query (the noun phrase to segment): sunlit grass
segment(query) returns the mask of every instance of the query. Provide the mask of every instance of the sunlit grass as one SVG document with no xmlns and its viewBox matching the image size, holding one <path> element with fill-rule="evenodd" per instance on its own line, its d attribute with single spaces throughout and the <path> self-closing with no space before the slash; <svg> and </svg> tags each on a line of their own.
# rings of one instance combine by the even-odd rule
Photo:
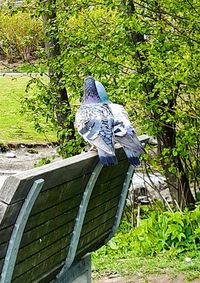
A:
<svg viewBox="0 0 200 283">
<path fill-rule="evenodd" d="M 25 93 L 26 85 L 30 77 L 14 77 L 6 76 L 4 77 L 0 77 L 0 142 L 10 143 L 18 143 L 22 142 L 25 143 L 36 142 L 34 143 L 55 141 L 55 133 L 50 132 L 44 135 L 36 132 L 34 128 L 33 121 L 32 123 L 30 114 L 21 114 L 21 101 Z"/>
<path fill-rule="evenodd" d="M 127 253 L 116 256 L 111 253 L 107 254 L 102 254 L 101 249 L 93 254 L 93 278 L 97 279 L 108 276 L 111 274 L 119 274 L 123 277 L 132 278 L 139 280 L 140 277 L 141 282 L 149 282 L 148 279 L 153 275 L 165 274 L 172 279 L 176 277 L 181 274 L 185 280 L 184 282 L 189 282 L 195 279 L 200 278 L 200 269 L 199 265 L 200 255 L 198 251 L 191 253 L 185 253 L 181 256 L 177 257 L 171 257 L 162 254 L 155 256 L 150 256 L 142 257 Z M 190 263 L 186 261 L 187 256 L 192 259 Z"/>
</svg>

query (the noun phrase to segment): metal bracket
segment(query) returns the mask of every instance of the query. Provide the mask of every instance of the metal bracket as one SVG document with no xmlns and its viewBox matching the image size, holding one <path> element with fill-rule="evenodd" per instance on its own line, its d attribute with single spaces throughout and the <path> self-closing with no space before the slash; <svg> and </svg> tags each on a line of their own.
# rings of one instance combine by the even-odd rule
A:
<svg viewBox="0 0 200 283">
<path fill-rule="evenodd" d="M 125 204 L 127 195 L 131 180 L 133 176 L 135 169 L 135 167 L 131 165 L 130 164 L 128 171 L 127 170 L 127 175 L 123 185 L 123 188 L 121 193 L 120 198 L 118 205 L 117 211 L 115 216 L 115 220 L 114 224 L 110 233 L 104 242 L 105 245 L 113 236 L 118 228 L 120 224 L 123 212 L 123 211 Z"/>
<path fill-rule="evenodd" d="M 58 282 L 67 283 L 66 278 L 66 273 L 68 269 L 69 269 L 73 262 L 75 257 L 78 245 L 83 224 L 86 212 L 91 195 L 97 179 L 103 167 L 103 165 L 99 162 L 98 162 L 91 176 L 87 185 L 84 193 L 83 196 L 75 222 L 68 253 L 63 267 L 59 274 L 57 276 L 54 282 Z"/>
<path fill-rule="evenodd" d="M 31 211 L 34 204 L 39 194 L 44 183 L 44 179 L 39 179 L 34 182 L 22 206 L 13 229 L 9 243 L 5 259 L 1 276 L 0 283 L 10 283 L 11 281 L 19 248 L 23 233 L 26 224 Z"/>
</svg>

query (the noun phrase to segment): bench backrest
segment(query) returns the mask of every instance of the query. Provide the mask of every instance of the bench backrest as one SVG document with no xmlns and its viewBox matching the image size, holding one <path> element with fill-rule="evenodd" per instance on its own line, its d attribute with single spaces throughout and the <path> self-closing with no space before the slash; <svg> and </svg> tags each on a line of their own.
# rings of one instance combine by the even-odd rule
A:
<svg viewBox="0 0 200 283">
<path fill-rule="evenodd" d="M 63 269 L 67 270 L 74 262 L 78 261 L 86 254 L 99 248 L 111 238 L 120 221 L 128 189 L 133 172 L 133 167 L 129 165 L 128 161 L 121 148 L 117 149 L 118 165 L 104 168 L 99 164 L 97 154 L 91 152 L 83 154 L 8 177 L 0 189 L 0 265 L 1 283 L 11 282 L 15 283 L 30 282 L 50 282 L 56 275 L 61 274 Z"/>
</svg>

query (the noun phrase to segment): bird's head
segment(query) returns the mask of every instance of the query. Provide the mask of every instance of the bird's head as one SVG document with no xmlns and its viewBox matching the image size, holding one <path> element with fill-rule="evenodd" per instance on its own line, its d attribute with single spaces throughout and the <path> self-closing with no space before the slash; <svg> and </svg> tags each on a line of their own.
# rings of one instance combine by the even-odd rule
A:
<svg viewBox="0 0 200 283">
<path fill-rule="evenodd" d="M 87 77 L 86 77 L 84 81 L 84 91 L 83 102 L 88 103 L 96 103 L 101 102 L 100 97 L 99 97 L 95 82 L 95 79 L 91 76 Z"/>
<path fill-rule="evenodd" d="M 103 84 L 98 81 L 95 80 L 95 84 L 97 89 L 98 94 L 101 100 L 101 102 L 108 102 L 109 100 L 108 96 L 104 87 Z"/>
</svg>

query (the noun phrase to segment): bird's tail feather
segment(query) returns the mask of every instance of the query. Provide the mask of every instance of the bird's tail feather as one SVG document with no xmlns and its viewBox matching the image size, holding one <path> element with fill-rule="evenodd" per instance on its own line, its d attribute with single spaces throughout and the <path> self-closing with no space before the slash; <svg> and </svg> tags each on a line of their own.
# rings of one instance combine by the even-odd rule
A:
<svg viewBox="0 0 200 283">
<path fill-rule="evenodd" d="M 127 157 L 128 158 L 130 163 L 135 167 L 139 166 L 140 165 L 139 154 L 125 147 L 123 147 Z"/>
<path fill-rule="evenodd" d="M 104 166 L 116 165 L 118 162 L 116 156 L 114 155 L 109 154 L 105 152 L 100 149 L 98 149 L 98 153 L 100 161 Z"/>
</svg>

